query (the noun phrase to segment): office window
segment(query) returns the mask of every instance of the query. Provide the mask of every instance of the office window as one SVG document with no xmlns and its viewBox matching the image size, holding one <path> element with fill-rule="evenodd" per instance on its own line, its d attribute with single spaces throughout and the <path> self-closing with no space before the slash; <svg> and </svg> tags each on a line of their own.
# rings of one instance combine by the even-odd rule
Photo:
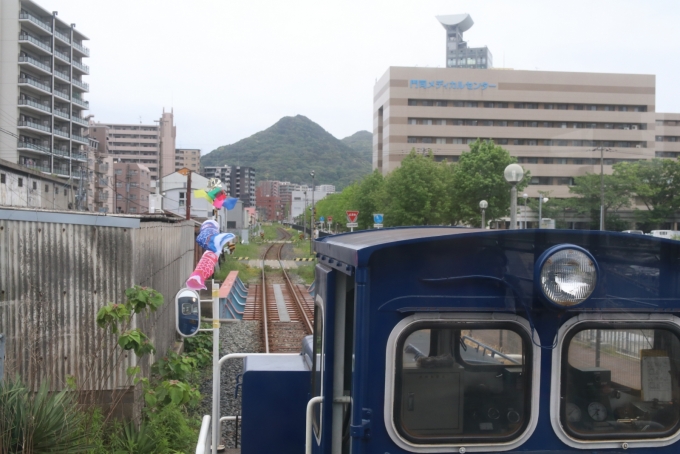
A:
<svg viewBox="0 0 680 454">
<path fill-rule="evenodd" d="M 595 129 L 597 128 L 597 124 L 595 123 L 586 123 L 586 128 L 589 129 Z"/>
<path fill-rule="evenodd" d="M 576 104 L 575 106 L 574 104 L 574 110 L 583 110 L 585 109 L 585 105 L 580 104 Z"/>
<path fill-rule="evenodd" d="M 554 104 L 544 104 L 544 109 L 549 110 L 553 110 L 555 108 Z"/>
<path fill-rule="evenodd" d="M 571 177 L 558 177 L 556 180 L 557 185 L 565 185 L 572 186 L 573 184 L 574 179 Z"/>
<path fill-rule="evenodd" d="M 589 105 L 588 107 L 587 105 L 587 110 L 595 111 L 597 110 L 597 106 L 595 105 Z"/>
<path fill-rule="evenodd" d="M 611 123 L 606 123 L 602 126 L 604 126 L 604 129 L 614 129 L 614 125 Z"/>
<path fill-rule="evenodd" d="M 538 109 L 538 104 L 536 103 L 526 103 L 526 105 L 525 105 L 527 109 Z"/>
<path fill-rule="evenodd" d="M 37 182 L 33 181 L 35 182 L 32 182 L 32 189 L 35 190 L 37 189 Z"/>
<path fill-rule="evenodd" d="M 538 158 L 534 157 L 527 157 L 526 159 L 525 157 L 525 162 L 528 164 L 538 164 Z"/>
<path fill-rule="evenodd" d="M 0 183 L 2 184 L 6 184 L 6 174 L 2 173 L 1 175 L 0 173 Z"/>
<path fill-rule="evenodd" d="M 552 122 L 542 122 L 541 126 L 545 128 L 552 128 L 553 126 Z"/>
<path fill-rule="evenodd" d="M 507 145 L 508 143 L 508 139 L 496 139 L 496 141 L 495 142 L 500 145 Z"/>
<path fill-rule="evenodd" d="M 610 105 L 605 105 L 604 107 L 603 105 L 603 110 L 606 111 L 615 111 L 615 107 Z"/>
<path fill-rule="evenodd" d="M 49 185 L 45 185 L 45 189 L 44 191 L 45 193 L 49 193 Z"/>
<path fill-rule="evenodd" d="M 114 173 L 117 175 L 122 175 L 122 169 L 115 169 Z"/>
<path fill-rule="evenodd" d="M 485 120 L 481 122 L 482 124 L 482 126 L 493 126 L 493 121 L 491 120 Z"/>
<path fill-rule="evenodd" d="M 447 107 L 448 103 L 447 101 L 436 101 L 436 106 L 441 107 Z"/>
<path fill-rule="evenodd" d="M 484 107 L 487 108 L 492 108 L 494 107 L 494 103 L 492 102 L 484 102 Z"/>
<path fill-rule="evenodd" d="M 436 144 L 446 144 L 446 139 L 444 138 L 436 138 Z"/>
<path fill-rule="evenodd" d="M 478 107 L 478 103 L 476 102 L 467 101 L 466 103 L 465 101 L 465 107 Z"/>
<path fill-rule="evenodd" d="M 497 108 L 508 108 L 508 103 L 506 102 L 499 102 L 494 106 Z"/>
<path fill-rule="evenodd" d="M 505 127 L 507 127 L 508 124 L 507 121 L 497 121 L 495 122 L 496 126 Z"/>
<path fill-rule="evenodd" d="M 568 105 L 566 104 L 558 104 L 557 107 L 558 110 L 568 110 Z"/>
<path fill-rule="evenodd" d="M 524 122 L 522 121 L 514 121 L 513 123 L 513 127 L 522 127 L 524 126 Z"/>
<path fill-rule="evenodd" d="M 464 107 L 464 105 L 463 101 L 453 101 L 454 108 L 455 107 Z"/>
<path fill-rule="evenodd" d="M 656 136 L 655 139 L 656 142 L 663 142 L 663 136 Z"/>
<path fill-rule="evenodd" d="M 524 139 L 513 139 L 513 145 L 524 145 Z"/>
<path fill-rule="evenodd" d="M 422 106 L 432 106 L 433 104 L 433 102 L 429 100 L 423 100 L 422 102 Z"/>
<path fill-rule="evenodd" d="M 536 146 L 537 144 L 537 140 L 527 140 L 526 143 L 526 145 L 532 146 Z"/>
<path fill-rule="evenodd" d="M 626 106 L 619 106 L 619 111 L 625 112 L 628 111 L 628 107 Z"/>
<path fill-rule="evenodd" d="M 477 126 L 478 122 L 477 120 L 466 120 L 465 123 L 465 125 L 472 126 Z"/>
<path fill-rule="evenodd" d="M 554 162 L 553 158 L 543 158 L 543 164 L 553 164 Z"/>
<path fill-rule="evenodd" d="M 23 178 L 18 178 L 18 187 L 23 187 Z"/>
<path fill-rule="evenodd" d="M 585 162 L 585 160 L 583 159 L 574 159 L 573 162 L 573 164 L 579 165 L 583 165 Z"/>
<path fill-rule="evenodd" d="M 530 121 L 532 122 L 527 122 L 526 126 L 527 125 L 529 127 L 538 127 L 538 122 L 536 121 Z"/>
<path fill-rule="evenodd" d="M 407 139 L 407 143 L 417 143 L 417 139 L 414 137 L 408 137 Z"/>
<path fill-rule="evenodd" d="M 576 140 L 572 141 L 572 146 L 583 146 L 583 141 L 579 140 Z"/>
<path fill-rule="evenodd" d="M 557 140 L 557 146 L 566 146 L 568 145 L 568 141 L 564 140 Z"/>
<path fill-rule="evenodd" d="M 577 122 L 575 123 L 573 123 L 573 128 L 580 129 L 584 128 L 583 127 L 583 123 Z"/>
<path fill-rule="evenodd" d="M 565 122 L 562 122 L 558 123 L 559 128 L 567 128 L 567 123 Z"/>
<path fill-rule="evenodd" d="M 436 119 L 438 120 L 434 120 L 434 124 L 437 125 L 444 125 L 446 124 L 446 120 L 440 119 Z"/>
<path fill-rule="evenodd" d="M 514 103 L 514 108 L 520 109 L 524 109 L 525 108 L 525 104 L 523 103 Z"/>
<path fill-rule="evenodd" d="M 411 106 L 417 106 L 417 100 L 409 99 L 408 101 L 408 105 Z"/>
<path fill-rule="evenodd" d="M 59 193 L 59 187 L 55 186 L 55 190 L 54 191 L 55 195 L 58 195 Z"/>
<path fill-rule="evenodd" d="M 423 125 L 432 125 L 432 120 L 430 119 L 423 119 L 422 122 Z"/>
<path fill-rule="evenodd" d="M 417 124 L 417 120 L 413 118 L 409 118 L 408 120 L 408 124 L 411 125 L 415 125 Z"/>
<path fill-rule="evenodd" d="M 463 120 L 459 119 L 453 119 L 455 120 L 450 120 L 451 123 L 449 124 L 453 125 L 460 126 L 464 124 Z"/>
<path fill-rule="evenodd" d="M 433 143 L 432 138 L 431 138 L 427 137 L 429 138 L 422 138 L 422 143 Z"/>
<path fill-rule="evenodd" d="M 543 142 L 543 145 L 547 146 L 551 146 L 553 145 L 553 141 L 549 139 L 545 139 Z"/>
<path fill-rule="evenodd" d="M 459 138 L 453 138 L 451 143 L 454 144 L 463 144 L 463 139 Z"/>
<path fill-rule="evenodd" d="M 562 165 L 566 165 L 568 162 L 567 158 L 557 158 L 555 161 L 556 164 Z"/>
</svg>

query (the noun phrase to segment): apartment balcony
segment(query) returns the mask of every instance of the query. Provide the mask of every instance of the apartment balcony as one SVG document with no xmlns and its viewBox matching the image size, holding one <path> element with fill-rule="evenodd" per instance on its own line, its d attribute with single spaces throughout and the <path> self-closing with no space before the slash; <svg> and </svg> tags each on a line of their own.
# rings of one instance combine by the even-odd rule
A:
<svg viewBox="0 0 680 454">
<path fill-rule="evenodd" d="M 88 92 L 89 90 L 89 84 L 83 82 L 76 79 L 73 79 L 72 82 L 73 86 L 80 88 L 84 91 Z"/>
<path fill-rule="evenodd" d="M 95 166 L 95 172 L 98 173 L 104 174 L 108 173 L 109 167 L 108 163 L 96 163 Z"/>
<path fill-rule="evenodd" d="M 88 121 L 80 117 L 76 116 L 71 116 L 71 120 L 75 123 L 88 127 L 89 127 L 89 125 Z"/>
<path fill-rule="evenodd" d="M 23 33 L 19 34 L 19 42 L 28 46 L 32 50 L 37 52 L 41 54 L 50 55 L 52 52 L 52 46 L 30 35 Z"/>
<path fill-rule="evenodd" d="M 80 161 L 87 161 L 87 155 L 83 153 L 79 153 L 74 151 L 74 152 L 71 153 L 71 158 Z"/>
<path fill-rule="evenodd" d="M 33 122 L 34 121 L 18 121 L 18 129 L 26 129 L 41 133 L 47 133 L 47 134 L 51 133 L 51 127 Z"/>
<path fill-rule="evenodd" d="M 60 71 L 56 69 L 54 71 L 54 75 L 62 80 L 66 81 L 67 82 L 71 82 L 71 79 L 69 75 Z"/>
<path fill-rule="evenodd" d="M 53 154 L 65 157 L 69 157 L 69 153 L 67 149 L 63 148 L 54 148 L 53 150 Z"/>
<path fill-rule="evenodd" d="M 100 188 L 107 188 L 108 186 L 108 178 L 106 177 L 102 177 L 98 178 L 95 178 L 95 187 Z"/>
<path fill-rule="evenodd" d="M 64 34 L 57 30 L 55 30 L 54 33 L 55 37 L 59 39 L 63 42 L 69 45 L 71 44 L 71 41 L 69 37 L 65 34 Z"/>
<path fill-rule="evenodd" d="M 69 119 L 69 115 L 68 112 L 65 112 L 58 109 L 55 109 L 54 112 L 55 115 L 59 117 L 63 118 L 67 120 Z"/>
<path fill-rule="evenodd" d="M 94 199 L 96 203 L 107 203 L 109 198 L 109 194 L 108 191 L 96 191 L 94 195 Z"/>
<path fill-rule="evenodd" d="M 35 170 L 50 174 L 52 173 L 52 172 L 49 166 L 43 166 L 31 164 L 22 164 L 22 166 Z"/>
<path fill-rule="evenodd" d="M 89 109 L 89 102 L 82 99 L 74 96 L 72 100 L 73 103 L 82 107 L 86 109 Z"/>
<path fill-rule="evenodd" d="M 73 67 L 78 69 L 85 74 L 89 75 L 89 66 L 83 64 L 79 62 L 74 60 L 72 63 L 72 65 Z"/>
<path fill-rule="evenodd" d="M 34 151 L 46 154 L 51 154 L 51 150 L 49 146 L 38 145 L 30 142 L 25 142 L 20 140 L 17 144 L 17 149 L 24 151 L 28 150 L 29 151 Z"/>
<path fill-rule="evenodd" d="M 71 134 L 73 135 L 71 136 L 73 140 L 84 144 L 88 144 L 89 142 L 87 138 L 75 134 Z"/>
<path fill-rule="evenodd" d="M 29 66 L 34 69 L 43 74 L 50 75 L 52 74 L 52 70 L 50 65 L 42 62 L 32 57 L 28 56 L 19 56 L 19 65 L 21 66 L 25 65 Z"/>
<path fill-rule="evenodd" d="M 51 94 L 52 92 L 51 87 L 33 79 L 25 78 L 19 78 L 19 86 L 32 89 L 44 94 Z"/>
<path fill-rule="evenodd" d="M 66 54 L 60 51 L 55 49 L 54 52 L 55 57 L 56 57 L 67 63 L 71 63 L 71 58 Z"/>
<path fill-rule="evenodd" d="M 55 95 L 61 98 L 66 100 L 70 100 L 71 99 L 70 95 L 66 92 L 65 92 L 55 89 L 54 92 Z"/>
<path fill-rule="evenodd" d="M 55 129 L 54 132 L 55 135 L 68 139 L 70 136 L 68 132 L 57 129 Z"/>
<path fill-rule="evenodd" d="M 45 112 L 50 114 L 53 110 L 47 105 L 42 104 L 29 99 L 20 99 L 18 100 L 18 104 L 20 107 L 24 107 L 30 110 L 39 111 L 41 114 Z"/>
<path fill-rule="evenodd" d="M 74 49 L 84 56 L 88 57 L 90 56 L 90 52 L 89 48 L 86 47 L 81 44 L 74 41 L 72 45 Z"/>
<path fill-rule="evenodd" d="M 19 15 L 19 19 L 20 23 L 23 22 L 32 24 L 45 31 L 48 31 L 50 34 L 53 31 L 51 25 L 47 23 L 39 18 L 27 12 L 23 11 Z"/>
</svg>

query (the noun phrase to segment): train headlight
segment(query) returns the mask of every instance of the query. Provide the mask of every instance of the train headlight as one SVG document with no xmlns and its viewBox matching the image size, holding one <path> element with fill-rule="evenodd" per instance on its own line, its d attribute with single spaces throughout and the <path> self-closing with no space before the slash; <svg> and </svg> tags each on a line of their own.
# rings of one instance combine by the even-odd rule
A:
<svg viewBox="0 0 680 454">
<path fill-rule="evenodd" d="M 588 299 L 596 287 L 599 271 L 597 263 L 589 252 L 575 245 L 560 245 L 549 249 L 542 254 L 537 263 L 535 274 L 536 281 L 543 295 L 549 302 L 562 308 L 576 306 Z"/>
</svg>

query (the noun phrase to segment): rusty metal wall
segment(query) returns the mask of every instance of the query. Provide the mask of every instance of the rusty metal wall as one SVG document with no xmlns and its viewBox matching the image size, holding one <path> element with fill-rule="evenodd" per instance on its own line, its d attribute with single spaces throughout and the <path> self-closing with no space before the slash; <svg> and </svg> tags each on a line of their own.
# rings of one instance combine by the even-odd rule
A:
<svg viewBox="0 0 680 454">
<path fill-rule="evenodd" d="M 147 330 L 159 353 L 163 354 L 175 339 L 174 322 L 174 295 L 192 271 L 193 251 L 193 226 L 188 222 L 175 223 L 142 222 L 138 228 L 0 219 L 0 331 L 7 337 L 5 375 L 19 373 L 26 383 L 36 388 L 41 379 L 48 378 L 54 391 L 65 387 L 67 375 L 75 376 L 81 388 L 96 390 L 119 389 L 128 385 L 125 368 L 137 364 L 133 353 L 121 355 L 114 336 L 96 327 L 96 313 L 107 302 L 123 302 L 125 290 L 135 284 L 152 287 L 164 294 L 165 304 L 152 316 L 134 321 L 141 328 Z M 120 365 L 115 372 L 110 369 L 112 363 Z M 147 372 L 151 358 L 142 365 Z"/>
</svg>

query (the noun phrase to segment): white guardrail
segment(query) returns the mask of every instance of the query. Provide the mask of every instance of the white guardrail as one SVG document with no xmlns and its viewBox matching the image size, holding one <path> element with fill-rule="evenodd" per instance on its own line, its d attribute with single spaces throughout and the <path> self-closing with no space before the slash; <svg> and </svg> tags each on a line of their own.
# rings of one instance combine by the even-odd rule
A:
<svg viewBox="0 0 680 454">
<path fill-rule="evenodd" d="M 195 454 L 209 454 L 211 450 L 211 415 L 205 415 L 203 417 L 196 448 Z"/>
</svg>

